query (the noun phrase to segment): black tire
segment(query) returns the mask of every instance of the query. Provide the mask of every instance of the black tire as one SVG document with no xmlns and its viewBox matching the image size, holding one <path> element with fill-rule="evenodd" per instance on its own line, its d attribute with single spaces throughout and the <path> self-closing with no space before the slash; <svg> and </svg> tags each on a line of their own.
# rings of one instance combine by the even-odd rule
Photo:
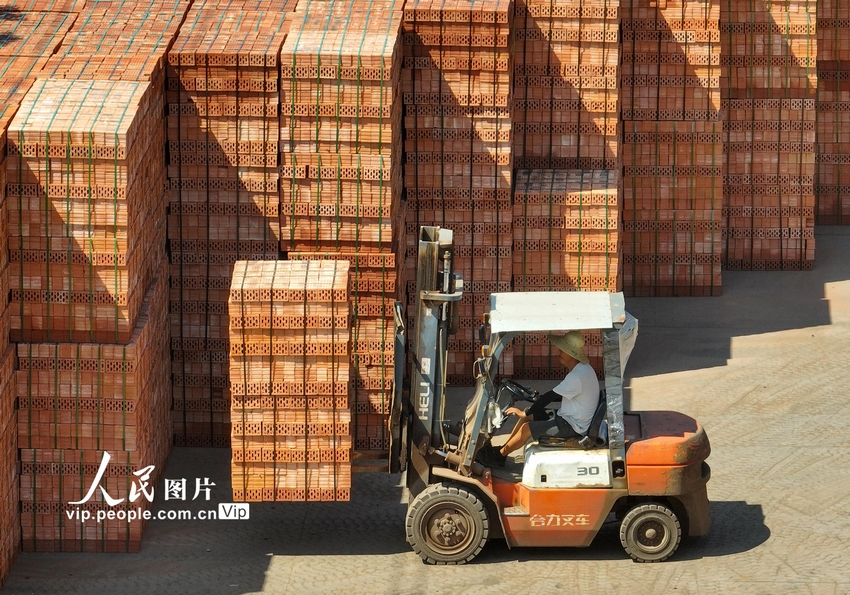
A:
<svg viewBox="0 0 850 595">
<path fill-rule="evenodd" d="M 454 484 L 434 484 L 429 486 L 418 495 L 409 506 L 406 519 L 406 533 L 408 542 L 426 564 L 452 565 L 463 564 L 472 560 L 481 550 L 489 537 L 489 520 L 487 511 L 482 501 L 471 491 L 462 486 Z"/>
<path fill-rule="evenodd" d="M 644 563 L 660 562 L 669 558 L 676 550 L 681 542 L 682 530 L 678 519 L 673 511 L 665 505 L 658 503 L 646 503 L 634 507 L 626 514 L 621 523 L 620 530 L 620 541 L 626 552 L 636 561 Z"/>
</svg>

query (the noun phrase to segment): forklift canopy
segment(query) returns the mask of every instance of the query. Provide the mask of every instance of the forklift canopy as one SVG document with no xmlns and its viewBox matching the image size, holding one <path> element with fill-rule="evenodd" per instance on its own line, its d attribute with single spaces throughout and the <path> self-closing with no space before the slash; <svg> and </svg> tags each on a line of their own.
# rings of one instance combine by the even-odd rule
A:
<svg viewBox="0 0 850 595">
<path fill-rule="evenodd" d="M 513 292 L 491 294 L 490 328 L 491 332 L 500 334 L 522 332 L 553 332 L 577 330 L 609 329 L 626 321 L 626 314 L 623 293 L 594 292 Z"/>
</svg>

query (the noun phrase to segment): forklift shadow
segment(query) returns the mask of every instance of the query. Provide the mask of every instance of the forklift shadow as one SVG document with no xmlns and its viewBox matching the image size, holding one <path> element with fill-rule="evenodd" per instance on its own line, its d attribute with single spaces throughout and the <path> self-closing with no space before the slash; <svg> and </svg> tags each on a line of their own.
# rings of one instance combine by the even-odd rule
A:
<svg viewBox="0 0 850 595">
<path fill-rule="evenodd" d="M 671 563 L 734 555 L 750 551 L 768 540 L 771 533 L 765 523 L 761 505 L 738 501 L 711 502 L 712 528 L 708 535 L 696 538 L 685 538 L 672 558 L 665 563 Z M 474 564 L 497 564 L 510 561 L 522 562 L 547 560 L 560 561 L 625 560 L 629 557 L 619 543 L 619 523 L 611 518 L 602 527 L 591 545 L 586 548 L 509 548 L 504 540 L 496 540 L 489 543 L 475 561 Z"/>
</svg>

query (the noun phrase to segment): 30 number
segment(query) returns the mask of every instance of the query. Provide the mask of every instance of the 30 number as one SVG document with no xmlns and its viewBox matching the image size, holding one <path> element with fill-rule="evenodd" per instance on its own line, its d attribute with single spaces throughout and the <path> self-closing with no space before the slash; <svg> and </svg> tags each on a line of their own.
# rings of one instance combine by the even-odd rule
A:
<svg viewBox="0 0 850 595">
<path fill-rule="evenodd" d="M 592 467 L 579 467 L 577 471 L 579 476 L 594 475 L 600 475 L 600 468 L 595 466 Z"/>
</svg>

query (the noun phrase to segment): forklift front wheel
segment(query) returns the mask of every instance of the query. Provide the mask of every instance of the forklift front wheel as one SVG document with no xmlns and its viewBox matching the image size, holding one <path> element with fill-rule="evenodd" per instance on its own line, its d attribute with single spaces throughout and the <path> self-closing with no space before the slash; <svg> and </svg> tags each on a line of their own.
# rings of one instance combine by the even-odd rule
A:
<svg viewBox="0 0 850 595">
<path fill-rule="evenodd" d="M 481 550 L 488 539 L 489 531 L 489 518 L 484 504 L 474 493 L 459 485 L 447 483 L 430 485 L 418 495 L 409 506 L 406 521 L 407 540 L 415 551 L 426 563 L 444 565 L 463 564 L 472 560 Z"/>
<path fill-rule="evenodd" d="M 623 519 L 620 528 L 620 541 L 626 552 L 637 562 L 661 562 L 670 557 L 677 549 L 681 541 L 682 532 L 680 524 L 674 512 L 665 505 L 658 503 L 646 503 L 632 508 Z"/>
</svg>

